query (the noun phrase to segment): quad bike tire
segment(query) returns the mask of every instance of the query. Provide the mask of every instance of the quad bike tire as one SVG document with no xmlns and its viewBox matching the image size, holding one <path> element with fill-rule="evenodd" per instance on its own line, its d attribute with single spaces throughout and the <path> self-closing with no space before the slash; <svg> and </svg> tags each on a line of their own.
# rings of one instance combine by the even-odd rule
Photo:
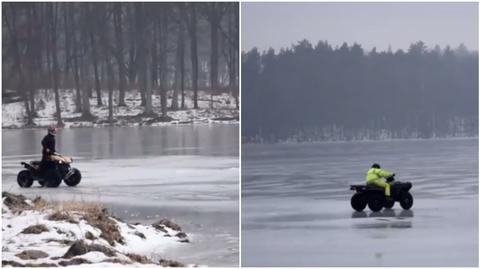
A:
<svg viewBox="0 0 480 269">
<path fill-rule="evenodd" d="M 403 192 L 400 196 L 400 204 L 402 208 L 406 210 L 410 209 L 413 205 L 413 196 L 408 192 Z"/>
<path fill-rule="evenodd" d="M 25 188 L 31 187 L 33 183 L 33 179 L 30 171 L 26 170 L 23 170 L 19 172 L 17 176 L 17 182 L 20 187 Z"/>
<path fill-rule="evenodd" d="M 367 205 L 367 201 L 364 194 L 356 193 L 352 196 L 351 200 L 351 204 L 352 208 L 358 212 L 360 212 L 364 210 Z"/>
<path fill-rule="evenodd" d="M 68 179 L 64 179 L 65 184 L 72 187 L 78 185 L 80 183 L 82 175 L 81 174 L 79 170 L 75 168 L 72 168 L 74 172 L 73 173 Z"/>
<path fill-rule="evenodd" d="M 370 196 L 368 202 L 368 206 L 371 211 L 376 212 L 380 211 L 383 207 L 385 203 L 385 199 L 384 195 L 379 194 L 375 194 Z"/>
<path fill-rule="evenodd" d="M 58 187 L 61 184 L 62 180 L 57 170 L 52 169 L 45 171 L 45 177 L 44 186 L 54 188 Z"/>
</svg>

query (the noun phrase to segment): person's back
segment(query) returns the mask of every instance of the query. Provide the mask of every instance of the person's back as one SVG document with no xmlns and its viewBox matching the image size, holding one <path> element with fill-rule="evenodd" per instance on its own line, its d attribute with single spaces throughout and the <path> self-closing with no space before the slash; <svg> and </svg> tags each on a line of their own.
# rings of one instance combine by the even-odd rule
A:
<svg viewBox="0 0 480 269">
<path fill-rule="evenodd" d="M 51 155 L 55 153 L 55 136 L 49 133 L 43 138 L 41 142 L 42 146 L 42 159 L 46 160 L 50 158 L 50 154 Z"/>
<path fill-rule="evenodd" d="M 55 154 L 55 142 L 56 128 L 51 126 L 46 130 L 48 130 L 48 134 L 43 138 L 41 142 L 42 146 L 42 157 L 41 166 L 40 164 L 41 169 L 50 167 L 51 160 L 51 156 Z"/>
<path fill-rule="evenodd" d="M 390 198 L 390 186 L 391 185 L 386 182 L 385 178 L 389 177 L 393 175 L 391 172 L 384 170 L 381 169 L 380 165 L 375 163 L 372 166 L 368 171 L 366 177 L 366 181 L 367 185 L 370 184 L 375 185 L 381 187 L 385 189 L 385 195 Z"/>
</svg>

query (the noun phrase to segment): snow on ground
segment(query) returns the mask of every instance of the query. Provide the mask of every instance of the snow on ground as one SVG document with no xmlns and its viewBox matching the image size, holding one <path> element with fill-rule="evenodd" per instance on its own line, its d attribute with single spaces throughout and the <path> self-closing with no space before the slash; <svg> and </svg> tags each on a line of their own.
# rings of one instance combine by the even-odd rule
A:
<svg viewBox="0 0 480 269">
<path fill-rule="evenodd" d="M 187 92 L 185 100 L 185 110 L 178 109 L 177 111 L 169 110 L 167 114 L 174 120 L 167 122 L 161 122 L 151 121 L 154 117 L 135 117 L 143 113 L 144 109 L 141 105 L 140 91 L 128 91 L 125 100 L 127 106 L 123 107 L 118 107 L 114 98 L 113 114 L 116 121 L 114 125 L 122 126 L 153 125 L 192 123 L 229 122 L 238 123 L 239 112 L 236 108 L 235 98 L 232 95 L 225 93 L 213 96 L 213 108 L 210 107 L 210 100 L 211 96 L 203 91 L 199 92 L 198 103 L 199 109 L 193 109 L 193 93 Z M 96 96 L 90 97 L 91 113 L 98 118 L 91 122 L 78 120 L 82 113 L 75 112 L 75 90 L 71 89 L 60 90 L 60 105 L 65 127 L 86 127 L 104 125 L 110 125 L 106 122 L 108 118 L 108 93 L 102 91 L 102 98 L 103 106 L 97 106 Z M 35 105 L 38 117 L 33 120 L 37 126 L 46 126 L 57 123 L 54 115 L 56 111 L 54 97 L 54 92 L 51 90 L 39 90 L 35 98 Z M 17 103 L 2 104 L 2 128 L 20 128 L 24 126 L 26 121 L 26 114 L 24 106 L 24 102 L 15 102 Z M 159 95 L 153 95 L 152 100 L 153 110 L 157 115 L 161 115 Z M 167 100 L 168 108 L 171 104 L 171 94 Z M 179 97 L 179 107 L 181 100 Z"/>
<path fill-rule="evenodd" d="M 123 264 L 157 264 L 151 257 L 165 254 L 166 249 L 181 247 L 182 244 L 188 243 L 188 236 L 172 224 L 165 222 L 160 224 L 148 226 L 139 224 L 128 224 L 112 217 L 102 211 L 95 211 L 99 206 L 86 205 L 76 206 L 70 210 L 64 209 L 60 206 L 48 206 L 43 199 L 27 200 L 23 197 L 3 192 L 2 217 L 2 265 L 9 265 L 28 264 L 33 265 L 46 264 L 61 265 L 74 259 L 84 259 L 82 263 Z M 73 246 L 79 242 L 87 246 L 95 245 L 98 250 L 72 252 Z M 118 228 L 121 239 L 111 242 L 103 234 L 113 233 Z M 22 257 L 21 252 L 30 253 L 37 250 L 45 253 L 40 257 Z M 145 256 L 141 262 L 130 257 L 132 255 Z M 42 229 L 28 232 L 25 228 L 40 227 L 45 227 Z M 52 218 L 55 213 L 67 214 L 62 217 Z M 105 228 L 109 223 L 116 227 Z M 68 256 L 67 252 L 75 254 Z"/>
</svg>

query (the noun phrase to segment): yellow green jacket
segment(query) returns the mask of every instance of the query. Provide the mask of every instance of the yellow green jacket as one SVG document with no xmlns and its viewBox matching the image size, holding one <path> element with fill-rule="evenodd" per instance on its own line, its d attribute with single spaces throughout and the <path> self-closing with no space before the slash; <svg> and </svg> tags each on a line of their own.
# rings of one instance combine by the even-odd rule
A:
<svg viewBox="0 0 480 269">
<path fill-rule="evenodd" d="M 376 168 L 372 168 L 368 170 L 366 178 L 367 183 L 370 182 L 383 178 L 391 177 L 390 176 L 394 174 L 388 171 Z"/>
</svg>

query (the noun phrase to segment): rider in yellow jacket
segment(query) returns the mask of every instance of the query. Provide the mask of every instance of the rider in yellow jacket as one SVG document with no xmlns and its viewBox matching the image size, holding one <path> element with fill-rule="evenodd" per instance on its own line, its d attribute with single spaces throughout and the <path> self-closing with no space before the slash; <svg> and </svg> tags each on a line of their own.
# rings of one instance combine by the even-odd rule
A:
<svg viewBox="0 0 480 269">
<path fill-rule="evenodd" d="M 385 195 L 390 198 L 390 184 L 386 183 L 386 179 L 394 174 L 388 171 L 384 170 L 381 169 L 379 164 L 374 163 L 372 166 L 368 171 L 367 173 L 366 180 L 367 184 L 372 184 L 376 185 L 385 189 Z"/>
</svg>

